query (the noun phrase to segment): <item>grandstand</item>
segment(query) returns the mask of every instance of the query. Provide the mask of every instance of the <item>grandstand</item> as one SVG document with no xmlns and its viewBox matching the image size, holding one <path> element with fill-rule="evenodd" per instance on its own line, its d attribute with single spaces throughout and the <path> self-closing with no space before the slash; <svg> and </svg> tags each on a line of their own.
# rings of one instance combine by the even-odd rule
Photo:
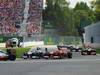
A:
<svg viewBox="0 0 100 75">
<path fill-rule="evenodd" d="M 0 34 L 3 35 L 13 35 L 22 36 L 30 34 L 32 35 L 33 34 L 37 34 L 37 33 L 39 34 L 41 30 L 42 13 L 43 4 L 43 0 L 0 0 Z"/>
</svg>

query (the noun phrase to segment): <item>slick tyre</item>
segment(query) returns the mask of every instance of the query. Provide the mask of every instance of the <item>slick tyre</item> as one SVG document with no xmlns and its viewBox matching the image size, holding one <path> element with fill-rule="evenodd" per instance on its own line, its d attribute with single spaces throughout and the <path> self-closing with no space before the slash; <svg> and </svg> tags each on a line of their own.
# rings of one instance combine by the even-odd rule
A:
<svg viewBox="0 0 100 75">
<path fill-rule="evenodd" d="M 72 53 L 68 53 L 68 58 L 72 58 Z"/>
</svg>

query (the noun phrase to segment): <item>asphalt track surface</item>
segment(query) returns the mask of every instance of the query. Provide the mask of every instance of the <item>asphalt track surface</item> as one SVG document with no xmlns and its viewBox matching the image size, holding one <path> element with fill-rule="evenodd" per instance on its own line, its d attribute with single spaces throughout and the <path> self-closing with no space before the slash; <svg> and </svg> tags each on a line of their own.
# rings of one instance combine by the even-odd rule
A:
<svg viewBox="0 0 100 75">
<path fill-rule="evenodd" d="M 15 61 L 0 61 L 0 75 L 100 75 L 100 55 L 92 56 L 94 55 L 86 56 L 82 56 L 78 53 L 73 53 L 75 54 L 72 59 L 65 59 L 57 60 L 59 59 L 55 60 L 50 60 L 42 59 L 28 60 L 18 59 Z"/>
</svg>

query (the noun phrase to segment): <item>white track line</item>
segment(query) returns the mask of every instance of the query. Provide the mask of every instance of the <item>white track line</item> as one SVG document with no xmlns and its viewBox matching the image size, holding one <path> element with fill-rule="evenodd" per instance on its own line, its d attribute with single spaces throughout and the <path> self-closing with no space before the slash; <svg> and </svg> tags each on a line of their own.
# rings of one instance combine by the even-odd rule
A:
<svg viewBox="0 0 100 75">
<path fill-rule="evenodd" d="M 68 62 L 78 62 L 91 61 L 100 61 L 100 59 L 70 59 L 62 60 L 64 59 L 60 60 L 29 60 L 21 61 L 23 60 L 19 61 L 0 61 L 0 64 L 15 64 L 28 63 L 28 64 L 35 63 L 55 63 Z"/>
</svg>

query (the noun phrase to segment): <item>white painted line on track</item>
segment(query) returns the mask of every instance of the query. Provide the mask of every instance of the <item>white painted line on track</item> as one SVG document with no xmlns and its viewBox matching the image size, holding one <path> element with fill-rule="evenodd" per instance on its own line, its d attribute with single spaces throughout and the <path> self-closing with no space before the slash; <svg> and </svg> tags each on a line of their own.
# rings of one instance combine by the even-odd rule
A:
<svg viewBox="0 0 100 75">
<path fill-rule="evenodd" d="M 100 56 L 100 54 L 97 54 L 97 56 Z"/>
<path fill-rule="evenodd" d="M 68 62 L 78 62 L 91 61 L 100 61 L 100 59 L 65 59 L 67 60 L 62 59 L 60 60 L 28 60 L 28 61 L 26 60 L 22 61 L 24 60 L 18 61 L 0 61 L 0 64 L 18 64 L 27 63 L 25 64 L 37 63 L 37 64 L 40 63 L 55 63 Z"/>
</svg>

